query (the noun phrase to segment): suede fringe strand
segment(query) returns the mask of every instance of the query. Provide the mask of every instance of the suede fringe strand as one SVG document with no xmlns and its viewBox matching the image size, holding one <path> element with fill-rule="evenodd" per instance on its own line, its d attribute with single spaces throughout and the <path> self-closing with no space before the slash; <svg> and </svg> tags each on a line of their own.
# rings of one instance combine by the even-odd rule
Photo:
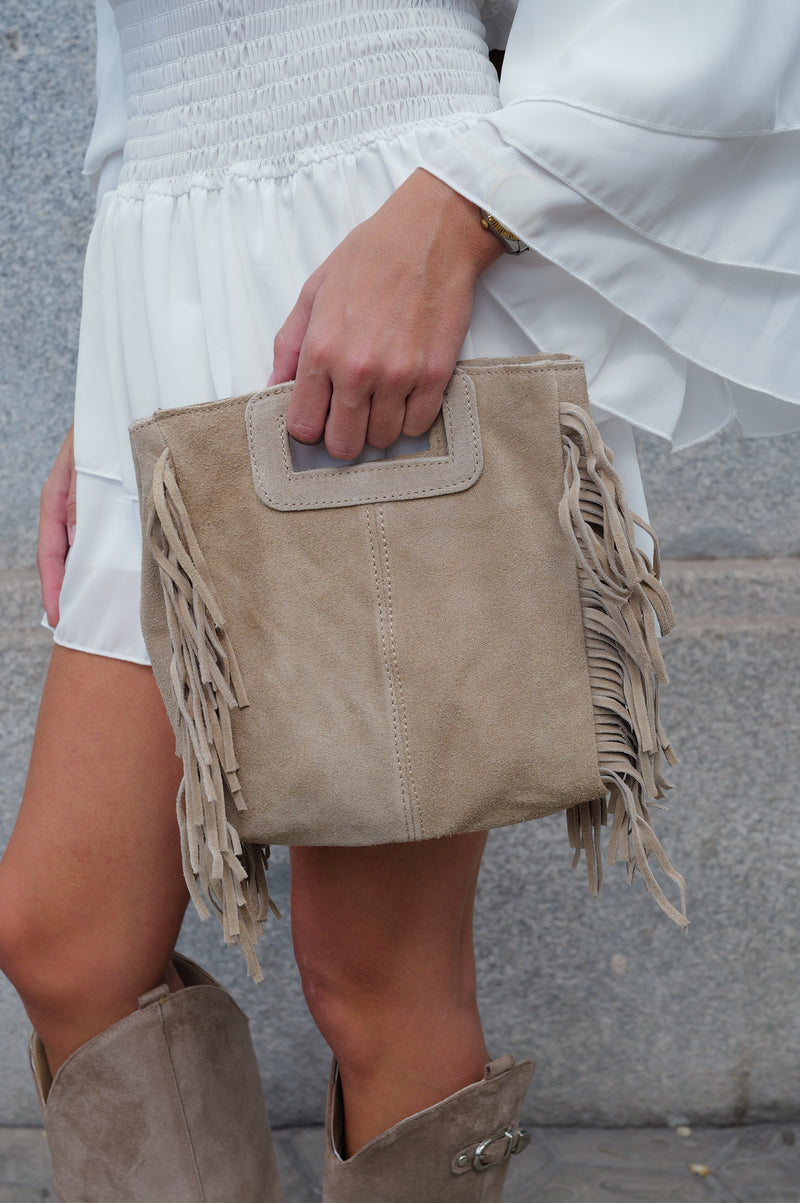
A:
<svg viewBox="0 0 800 1203">
<path fill-rule="evenodd" d="M 242 946 L 250 976 L 257 982 L 264 978 L 254 950 L 269 911 L 280 915 L 269 896 L 266 874 L 270 848 L 242 842 L 234 825 L 228 819 L 227 808 L 245 811 L 232 737 L 230 711 L 249 705 L 244 683 L 227 634 L 220 604 L 211 587 L 209 570 L 194 533 L 176 480 L 169 451 L 165 450 L 156 464 L 148 507 L 149 544 L 160 573 L 172 651 L 170 676 L 178 713 L 175 749 L 184 762 L 184 775 L 177 801 L 185 878 L 200 918 L 210 918 L 206 898 L 222 923 L 225 942 Z"/>
<path fill-rule="evenodd" d="M 600 830 L 612 816 L 607 862 L 625 861 L 630 881 L 637 869 L 658 905 L 684 930 L 687 926 L 684 879 L 672 866 L 650 824 L 647 799 L 660 799 L 670 787 L 662 775 L 662 757 L 671 765 L 677 760 L 658 718 L 658 686 L 667 680 L 655 625 L 665 635 L 674 625 L 673 611 L 661 581 L 656 533 L 628 509 L 621 482 L 592 419 L 581 407 L 563 402 L 560 408 L 565 461 L 564 494 L 558 511 L 562 527 L 575 545 L 601 777 L 609 792 L 606 797 L 569 808 L 566 813 L 574 867 L 584 851 L 591 893 L 597 895 L 602 881 Z M 654 875 L 648 859 L 651 853 L 666 876 L 678 885 L 680 895 L 680 911 L 666 897 Z M 637 524 L 651 536 L 654 546 L 653 564 L 635 544 L 635 528 Z"/>
</svg>

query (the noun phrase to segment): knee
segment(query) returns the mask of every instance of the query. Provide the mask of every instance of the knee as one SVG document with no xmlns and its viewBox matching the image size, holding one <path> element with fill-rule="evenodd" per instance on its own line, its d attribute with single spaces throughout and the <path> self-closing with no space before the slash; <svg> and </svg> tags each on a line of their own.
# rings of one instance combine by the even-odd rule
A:
<svg viewBox="0 0 800 1203">
<path fill-rule="evenodd" d="M 295 956 L 305 999 L 314 1023 L 340 1062 L 350 1063 L 354 1058 L 370 1060 L 379 1053 L 381 1033 L 391 1028 L 390 1014 L 396 1003 L 384 974 L 377 965 L 373 974 L 367 964 L 360 964 L 351 956 L 336 956 L 336 950 L 316 940 L 305 941 L 294 931 Z"/>
<path fill-rule="evenodd" d="M 100 921 L 81 924 L 79 915 L 66 904 L 60 908 L 57 901 L 39 892 L 33 882 L 4 863 L 0 868 L 0 969 L 11 982 L 29 1013 L 66 1011 L 84 1004 L 103 978 L 114 980 L 116 966 L 107 964 L 115 959 L 103 937 Z"/>
<path fill-rule="evenodd" d="M 295 932 L 295 953 L 304 994 L 311 1016 L 342 1067 L 346 1067 L 351 1077 L 372 1073 L 375 1066 L 394 1062 L 398 1047 L 418 1047 L 422 1049 L 480 1026 L 473 976 L 458 973 L 456 952 L 449 954 L 454 967 L 450 973 L 442 967 L 448 957 L 425 959 L 407 955 L 407 950 L 389 945 L 382 948 L 367 944 L 363 949 L 356 932 L 348 949 L 329 945 L 318 937 L 305 942 Z"/>
<path fill-rule="evenodd" d="M 63 961 L 68 945 L 60 938 L 63 934 L 58 916 L 50 914 L 46 900 L 37 898 L 22 875 L 18 875 L 4 864 L 0 868 L 0 970 L 11 982 L 27 1006 L 29 1002 L 56 1002 L 55 995 L 66 988 L 70 978 L 64 971 Z"/>
<path fill-rule="evenodd" d="M 29 990 L 34 990 L 36 980 L 42 972 L 41 966 L 47 955 L 47 928 L 24 880 L 15 880 L 15 874 L 7 869 L 4 862 L 0 866 L 0 970 L 11 982 L 23 998 Z"/>
<path fill-rule="evenodd" d="M 369 992 L 368 984 L 362 980 L 357 972 L 315 940 L 305 941 L 294 928 L 293 933 L 294 952 L 304 996 L 313 1019 L 324 1035 L 344 1022 L 349 1015 L 363 1010 L 365 997 Z"/>
<path fill-rule="evenodd" d="M 396 1041 L 396 1032 L 427 1033 L 438 1023 L 458 1022 L 475 1012 L 475 968 L 471 934 L 471 896 L 483 837 L 472 842 L 458 874 L 452 874 L 452 845 L 410 846 L 406 849 L 292 849 L 292 936 L 303 988 L 312 1017 L 341 1062 L 349 1048 L 354 1059 L 371 1059 Z"/>
</svg>

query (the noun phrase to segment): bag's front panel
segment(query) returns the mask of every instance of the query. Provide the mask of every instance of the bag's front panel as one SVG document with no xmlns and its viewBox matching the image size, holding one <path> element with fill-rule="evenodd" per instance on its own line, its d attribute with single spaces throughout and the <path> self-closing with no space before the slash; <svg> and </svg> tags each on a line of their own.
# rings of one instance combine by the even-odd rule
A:
<svg viewBox="0 0 800 1203">
<path fill-rule="evenodd" d="M 464 493 L 320 510 L 278 511 L 263 505 L 252 485 L 243 398 L 157 416 L 157 430 L 170 447 L 179 486 L 243 676 L 250 705 L 231 715 L 246 813 L 236 820 L 242 838 L 258 842 L 357 844 L 417 839 L 522 821 L 604 792 L 599 778 L 576 570 L 558 522 L 557 508 L 563 487 L 563 453 L 558 422 L 559 379 L 572 365 L 475 366 L 484 462 L 482 477 Z M 162 620 L 152 622 L 151 642 L 163 651 L 165 631 Z"/>
<path fill-rule="evenodd" d="M 411 774 L 425 836 L 503 825 L 546 814 L 605 791 L 598 772 L 592 704 L 588 685 L 582 616 L 573 554 L 567 555 L 556 511 L 563 489 L 563 453 L 558 422 L 558 378 L 550 367 L 545 371 L 485 368 L 475 373 L 484 457 L 483 476 L 464 494 L 384 505 L 380 520 L 393 601 L 399 675 L 403 685 Z"/>
<path fill-rule="evenodd" d="M 172 451 L 178 483 L 226 619 L 227 630 L 243 676 L 250 705 L 231 714 L 242 790 L 248 809 L 236 822 L 242 838 L 260 842 L 359 844 L 381 839 L 399 842 L 413 837 L 395 739 L 396 709 L 386 664 L 386 642 L 366 507 L 321 512 L 283 513 L 270 510 L 257 499 L 251 481 L 244 421 L 229 423 L 222 408 L 204 407 L 196 412 L 203 434 L 193 439 L 184 438 Z M 169 440 L 169 422 L 160 422 Z"/>
<path fill-rule="evenodd" d="M 612 852 L 636 863 L 662 907 L 685 924 L 658 888 L 645 860 L 650 850 L 683 890 L 649 826 L 644 793 L 660 797 L 659 749 L 672 760 L 654 708 L 654 683 L 665 675 L 655 642 L 654 607 L 663 631 L 672 624 L 668 598 L 635 549 L 633 524 L 589 413 L 582 368 L 574 360 L 462 364 L 443 406 L 444 443 L 432 436 L 427 453 L 400 461 L 325 469 L 301 484 L 287 444 L 271 437 L 284 414 L 261 406 L 267 394 L 157 415 L 131 432 L 144 497 L 143 626 L 160 686 L 166 696 L 186 767 L 181 825 L 186 873 L 221 909 L 227 938 L 240 940 L 257 977 L 253 946 L 268 904 L 263 843 L 357 844 L 420 839 L 508 824 L 567 808 L 570 843 L 586 851 L 591 887 L 598 886 L 596 831 L 611 784 Z"/>
</svg>

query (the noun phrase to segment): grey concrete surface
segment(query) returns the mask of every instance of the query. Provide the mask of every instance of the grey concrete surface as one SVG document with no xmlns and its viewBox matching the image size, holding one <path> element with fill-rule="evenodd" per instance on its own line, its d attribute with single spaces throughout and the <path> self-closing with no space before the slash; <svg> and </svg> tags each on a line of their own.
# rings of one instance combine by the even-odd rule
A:
<svg viewBox="0 0 800 1203">
<path fill-rule="evenodd" d="M 68 425 L 73 390 L 83 256 L 91 219 L 92 201 L 88 184 L 81 176 L 81 163 L 93 116 L 93 7 L 85 0 L 24 3 L 19 0 L 4 0 L 0 8 L 0 345 L 4 352 L 0 369 L 0 494 L 3 500 L 0 562 L 4 568 L 26 568 L 33 563 L 34 544 L 33 521 L 45 463 L 51 461 Z"/>
<path fill-rule="evenodd" d="M 793 557 L 800 555 L 800 491 L 797 486 L 797 466 L 800 455 L 800 433 L 765 439 L 744 439 L 734 426 L 704 444 L 673 454 L 665 453 L 663 440 L 637 432 L 637 442 L 651 518 L 658 532 L 663 556 L 674 559 L 707 559 Z"/>
<path fill-rule="evenodd" d="M 588 898 L 581 870 L 571 874 L 561 818 L 493 835 L 479 890 L 477 939 L 482 1007 L 492 1050 L 534 1055 L 539 1062 L 528 1117 L 539 1124 L 597 1124 L 795 1120 L 800 1116 L 800 957 L 796 780 L 800 706 L 800 502 L 796 466 L 800 436 L 746 443 L 732 430 L 705 446 L 671 457 L 654 439 L 640 439 L 652 515 L 660 529 L 680 627 L 665 645 L 672 684 L 664 696 L 665 721 L 681 756 L 668 813 L 657 816 L 658 829 L 675 863 L 687 874 L 691 928 L 685 939 L 645 896 L 639 880 L 629 889 L 620 870 L 610 870 L 600 902 Z M 91 17 L 89 0 L 5 0 L 0 10 L 0 624 L 2 759 L 0 778 L 0 847 L 7 841 L 19 799 L 49 644 L 37 627 L 39 605 L 33 562 L 38 491 L 67 425 L 74 373 L 81 263 L 93 203 L 79 170 L 92 112 Z M 181 945 L 230 986 L 250 1013 L 273 1118 L 285 1126 L 320 1122 L 328 1053 L 307 1016 L 290 952 L 288 922 L 273 924 L 263 954 L 267 980 L 258 988 L 243 980 L 238 952 L 221 947 L 216 928 L 188 917 Z M 0 984 L 0 1123 L 35 1123 L 37 1116 L 24 1058 L 27 1023 L 9 984 Z M 288 912 L 288 866 L 285 850 L 276 850 L 272 873 L 278 903 Z M 686 1198 L 729 1198 L 696 1191 L 724 1188 L 721 1180 L 686 1183 Z M 550 1200 L 570 1200 L 568 1180 Z"/>
<path fill-rule="evenodd" d="M 800 1203 L 800 1125 L 762 1125 L 742 1128 L 662 1129 L 594 1129 L 544 1127 L 533 1129 L 531 1146 L 510 1164 L 504 1197 L 505 1203 L 667 1203 Z M 0 1129 L 0 1203 L 52 1203 L 55 1199 L 43 1133 L 37 1128 Z M 319 1128 L 286 1128 L 275 1132 L 276 1151 L 286 1203 L 319 1203 L 323 1156 L 323 1131 Z"/>
<path fill-rule="evenodd" d="M 536 1056 L 538 1064 L 527 1116 L 536 1123 L 665 1124 L 678 1117 L 722 1123 L 797 1117 L 800 1074 L 800 993 L 795 766 L 800 711 L 797 642 L 800 631 L 800 565 L 796 560 L 668 563 L 665 568 L 680 624 L 664 646 L 672 683 L 664 695 L 665 720 L 682 758 L 668 812 L 657 816 L 658 829 L 672 858 L 687 876 L 691 928 L 683 937 L 648 899 L 639 879 L 629 888 L 619 867 L 608 870 L 601 900 L 588 898 L 581 869 L 571 872 L 561 817 L 492 834 L 479 890 L 477 940 L 483 1011 L 491 1050 Z M 257 987 L 243 978 L 238 951 L 221 947 L 217 929 L 188 915 L 181 947 L 213 970 L 249 1012 L 273 1116 L 279 1124 L 312 1124 L 321 1120 L 328 1054 L 307 1016 L 291 955 L 288 922 L 273 923 L 264 944 L 265 983 Z M 22 773 L 48 638 L 30 629 L 38 614 L 33 577 L 11 574 L 4 614 L 28 604 L 27 626 L 0 632 L 0 651 L 13 692 L 0 703 L 14 749 L 12 770 L 0 783 L 2 834 L 8 832 Z M 0 1120 L 33 1123 L 36 1113 L 24 1056 L 25 1021 L 9 987 L 0 994 Z M 285 849 L 274 850 L 273 889 L 281 909 L 288 910 L 288 866 Z"/>
</svg>

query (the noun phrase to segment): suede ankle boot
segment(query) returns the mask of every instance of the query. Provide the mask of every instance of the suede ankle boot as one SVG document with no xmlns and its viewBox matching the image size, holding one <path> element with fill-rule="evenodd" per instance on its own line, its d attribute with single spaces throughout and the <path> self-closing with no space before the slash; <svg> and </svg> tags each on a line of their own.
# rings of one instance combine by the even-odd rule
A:
<svg viewBox="0 0 800 1203">
<path fill-rule="evenodd" d="M 323 1203 L 499 1203 L 510 1156 L 521 1152 L 529 1142 L 529 1135 L 519 1127 L 520 1113 L 534 1067 L 532 1060 L 516 1064 L 510 1054 L 487 1064 L 483 1080 L 468 1086 L 441 1102 L 410 1117 L 370 1141 L 351 1158 L 343 1159 L 344 1137 L 343 1106 L 337 1066 L 333 1065 L 328 1093 Z"/>
<path fill-rule="evenodd" d="M 174 994 L 163 984 L 139 998 L 138 1009 L 73 1052 L 52 1080 L 43 1046 L 35 1032 L 30 1039 L 31 1063 L 50 1149 L 56 1192 L 61 1203 L 283 1203 L 266 1109 L 246 1016 L 213 978 L 188 959 L 175 955 L 173 963 L 186 988 Z"/>
</svg>

